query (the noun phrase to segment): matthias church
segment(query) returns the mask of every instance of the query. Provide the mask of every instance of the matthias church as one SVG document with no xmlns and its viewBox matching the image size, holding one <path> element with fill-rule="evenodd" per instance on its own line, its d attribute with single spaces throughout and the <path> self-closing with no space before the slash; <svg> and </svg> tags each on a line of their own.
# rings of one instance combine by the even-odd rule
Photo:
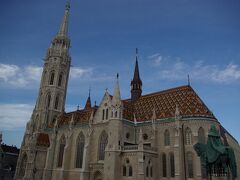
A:
<svg viewBox="0 0 240 180">
<path fill-rule="evenodd" d="M 224 128 L 190 85 L 186 85 L 148 94 L 141 94 L 144 84 L 141 80 L 137 54 L 132 80 L 128 82 L 131 84 L 131 97 L 122 100 L 118 74 L 117 76 L 112 94 L 106 90 L 99 105 L 92 105 L 90 95 L 86 99 L 86 104 L 84 108 L 71 112 L 65 112 L 66 95 L 71 64 L 71 57 L 69 53 L 70 43 L 68 32 L 68 22 L 71 5 L 67 2 L 63 19 L 60 28 L 47 51 L 44 62 L 38 97 L 30 120 L 27 124 L 20 151 L 14 179 L 19 180 L 118 180 L 181 180 L 190 179 L 194 180 L 211 179 L 219 180 L 238 179 L 240 175 L 232 172 L 240 172 L 240 148 L 238 142 Z M 225 161 L 228 148 L 233 150 L 231 162 Z M 210 151 L 212 157 L 216 157 L 213 162 L 206 161 Z M 200 147 L 213 148 L 207 151 L 203 148 L 197 151 Z M 198 143 L 202 145 L 194 146 Z"/>
</svg>

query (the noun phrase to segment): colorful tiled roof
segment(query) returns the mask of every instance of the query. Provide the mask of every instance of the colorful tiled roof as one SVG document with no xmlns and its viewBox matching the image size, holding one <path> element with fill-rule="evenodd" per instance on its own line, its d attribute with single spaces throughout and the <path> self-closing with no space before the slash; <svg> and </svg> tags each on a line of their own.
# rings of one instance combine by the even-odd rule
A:
<svg viewBox="0 0 240 180">
<path fill-rule="evenodd" d="M 83 123 L 88 123 L 91 116 L 92 111 L 94 111 L 94 108 L 87 108 L 89 109 L 78 110 L 73 112 L 65 113 L 61 115 L 60 115 L 59 119 L 59 123 L 58 125 L 59 127 L 64 125 L 68 125 L 72 120 L 73 117 L 73 123 L 75 124 L 80 123 L 85 124 Z"/>
<path fill-rule="evenodd" d="M 155 109 L 157 119 L 164 118 L 170 118 L 175 116 L 176 104 L 180 111 L 180 116 L 201 116 L 214 117 L 214 116 L 197 94 L 190 86 L 182 86 L 179 87 L 154 93 L 141 96 L 139 99 L 133 102 L 129 99 L 127 100 L 123 100 L 124 110 L 123 114 L 123 118 L 133 121 L 134 119 L 134 114 L 137 121 L 142 121 L 151 119 L 153 115 L 153 109 Z"/>
<path fill-rule="evenodd" d="M 50 143 L 48 134 L 42 133 L 40 133 L 37 138 L 37 146 L 41 146 L 48 147 L 50 146 Z"/>
</svg>

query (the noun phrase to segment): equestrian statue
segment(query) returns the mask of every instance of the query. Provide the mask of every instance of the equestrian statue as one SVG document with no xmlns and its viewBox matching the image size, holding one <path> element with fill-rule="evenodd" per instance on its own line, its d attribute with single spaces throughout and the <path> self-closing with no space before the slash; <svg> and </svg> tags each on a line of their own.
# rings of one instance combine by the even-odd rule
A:
<svg viewBox="0 0 240 180">
<path fill-rule="evenodd" d="M 220 177 L 223 176 L 227 176 L 227 179 L 231 180 L 235 180 L 236 177 L 237 179 L 237 170 L 235 157 L 234 152 L 232 148 L 223 144 L 221 137 L 218 130 L 217 129 L 214 125 L 211 125 L 208 136 L 207 144 L 200 143 L 194 144 L 194 148 L 201 160 L 202 172 L 206 178 L 207 180 L 211 180 L 212 176 L 216 176 Z"/>
</svg>

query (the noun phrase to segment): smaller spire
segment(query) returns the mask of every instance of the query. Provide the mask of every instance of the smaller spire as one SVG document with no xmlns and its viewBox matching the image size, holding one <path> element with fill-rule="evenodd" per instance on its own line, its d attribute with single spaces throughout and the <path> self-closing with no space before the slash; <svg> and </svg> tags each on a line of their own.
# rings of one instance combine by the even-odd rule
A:
<svg viewBox="0 0 240 180">
<path fill-rule="evenodd" d="M 188 86 L 190 86 L 190 75 L 188 74 L 187 78 L 188 76 Z"/>
<path fill-rule="evenodd" d="M 117 73 L 115 85 L 113 98 L 112 101 L 114 105 L 119 104 L 117 103 L 121 102 L 120 88 L 119 85 L 119 74 Z"/>
<path fill-rule="evenodd" d="M 88 110 L 92 108 L 91 103 L 90 93 L 91 89 L 89 87 L 89 95 L 86 102 L 84 110 L 85 109 L 87 109 Z"/>
<path fill-rule="evenodd" d="M 136 47 L 136 60 L 135 65 L 134 74 L 133 78 L 131 82 L 131 97 L 132 101 L 135 101 L 136 100 L 141 96 L 142 92 L 142 82 L 139 74 L 138 59 L 138 50 Z"/>
</svg>

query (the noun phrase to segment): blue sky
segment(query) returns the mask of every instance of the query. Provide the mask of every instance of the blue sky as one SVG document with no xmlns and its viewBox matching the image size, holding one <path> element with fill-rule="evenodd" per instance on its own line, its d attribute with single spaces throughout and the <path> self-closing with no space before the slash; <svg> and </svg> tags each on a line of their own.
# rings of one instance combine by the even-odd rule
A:
<svg viewBox="0 0 240 180">
<path fill-rule="evenodd" d="M 204 0 L 200 1 L 194 0 L 122 0 L 116 1 L 108 0 L 94 1 L 71 0 L 69 33 L 71 40 L 72 69 L 68 88 L 66 110 L 70 111 L 75 110 L 78 104 L 84 106 L 90 85 L 92 90 L 92 101 L 100 102 L 106 88 L 112 93 L 116 73 L 120 74 L 121 97 L 126 98 L 130 97 L 130 82 L 133 75 L 135 48 L 139 47 L 139 63 L 141 76 L 143 83 L 143 94 L 187 84 L 187 74 L 190 74 L 191 84 L 198 94 L 212 111 L 225 128 L 240 142 L 240 123 L 239 118 L 240 96 L 240 20 L 240 1 L 234 0 Z M 0 129 L 3 133 L 3 139 L 5 143 L 20 146 L 26 123 L 31 115 L 38 91 L 43 59 L 52 39 L 57 32 L 64 12 L 65 0 L 22 0 L 3 0 L 1 4 L 0 19 L 0 37 L 1 41 L 0 60 Z"/>
</svg>

